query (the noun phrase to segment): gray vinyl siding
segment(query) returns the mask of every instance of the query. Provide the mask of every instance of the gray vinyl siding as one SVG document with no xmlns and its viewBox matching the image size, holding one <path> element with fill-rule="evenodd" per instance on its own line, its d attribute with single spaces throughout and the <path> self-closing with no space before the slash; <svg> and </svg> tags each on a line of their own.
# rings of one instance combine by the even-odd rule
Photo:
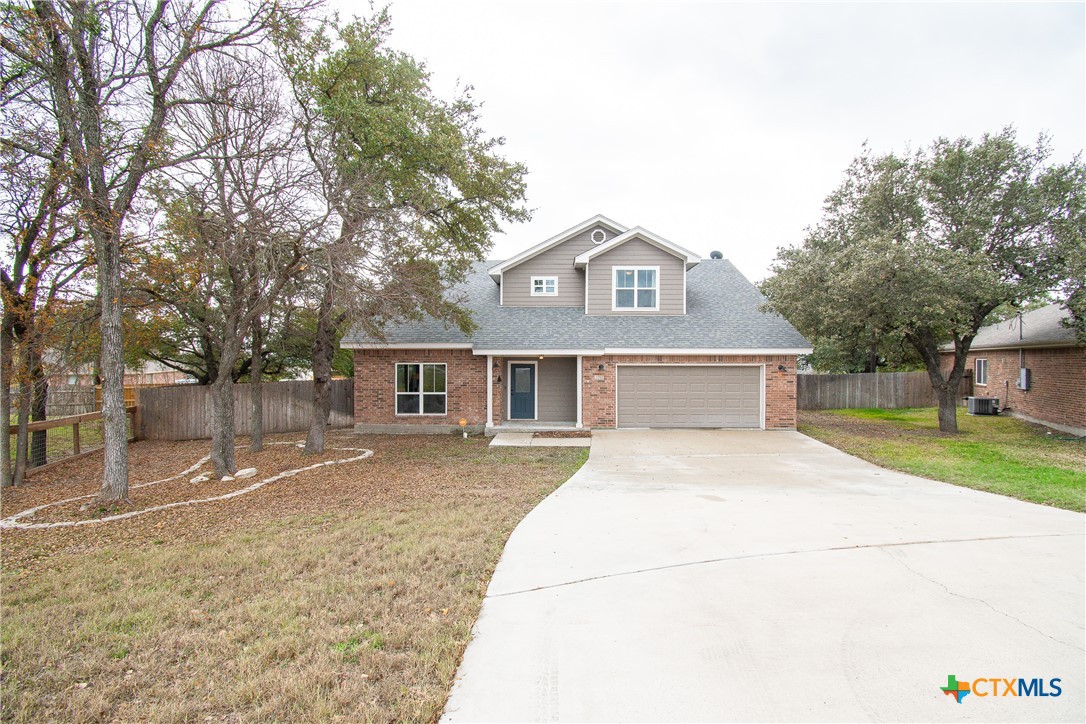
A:
<svg viewBox="0 0 1086 724">
<path fill-rule="evenodd" d="M 531 358 L 524 359 L 514 358 L 506 361 L 505 370 L 510 362 L 515 364 L 519 361 L 536 361 L 536 420 L 548 422 L 574 422 L 577 418 L 577 366 L 575 357 L 546 357 L 537 361 Z M 508 419 L 508 406 L 510 383 L 508 378 L 502 383 L 505 402 L 503 417 Z"/>
<path fill-rule="evenodd" d="M 546 358 L 539 361 L 537 386 L 538 420 L 553 422 L 574 422 L 577 418 L 576 397 L 577 373 L 576 358 Z"/>
<path fill-rule="evenodd" d="M 684 315 L 684 289 L 685 261 L 647 242 L 635 238 L 604 254 L 592 258 L 588 265 L 588 301 L 586 313 L 592 315 Z M 660 268 L 658 283 L 659 311 L 632 310 L 626 311 L 612 311 L 612 295 L 613 287 L 612 268 L 617 266 L 656 266 Z"/>
<path fill-rule="evenodd" d="M 613 239 L 615 233 L 601 226 L 596 226 L 506 271 L 503 276 L 503 306 L 541 306 L 584 307 L 584 272 L 574 268 L 574 257 L 595 246 L 591 239 L 592 232 L 600 228 L 606 233 L 606 240 Z M 558 278 L 558 294 L 554 296 L 531 296 L 531 280 L 532 276 L 553 276 Z"/>
</svg>

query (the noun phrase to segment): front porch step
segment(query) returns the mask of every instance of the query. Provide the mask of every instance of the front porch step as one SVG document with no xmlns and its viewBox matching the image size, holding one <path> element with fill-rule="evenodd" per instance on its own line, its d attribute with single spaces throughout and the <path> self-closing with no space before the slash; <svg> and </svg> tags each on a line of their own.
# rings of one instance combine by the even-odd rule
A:
<svg viewBox="0 0 1086 724">
<path fill-rule="evenodd" d="M 550 432 L 554 431 L 571 432 L 587 432 L 589 428 L 578 427 L 574 421 L 560 421 L 556 422 L 538 421 L 521 421 L 506 421 L 498 425 L 486 429 L 486 435 L 494 435 L 504 432 L 522 433 L 533 432 Z"/>
</svg>

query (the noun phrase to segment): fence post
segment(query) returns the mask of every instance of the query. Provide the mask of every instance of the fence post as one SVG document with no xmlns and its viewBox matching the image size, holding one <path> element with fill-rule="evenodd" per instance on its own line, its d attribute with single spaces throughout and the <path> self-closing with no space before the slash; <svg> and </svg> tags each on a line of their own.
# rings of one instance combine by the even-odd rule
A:
<svg viewBox="0 0 1086 724">
<path fill-rule="evenodd" d="M 81 453 L 80 444 L 80 425 L 78 421 L 72 425 L 73 433 L 73 454 L 77 455 Z"/>
</svg>

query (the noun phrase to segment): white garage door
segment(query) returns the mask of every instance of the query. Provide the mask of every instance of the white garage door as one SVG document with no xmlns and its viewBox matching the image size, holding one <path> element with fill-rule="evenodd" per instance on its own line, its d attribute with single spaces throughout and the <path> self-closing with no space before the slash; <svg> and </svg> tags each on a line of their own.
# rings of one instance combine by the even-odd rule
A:
<svg viewBox="0 0 1086 724">
<path fill-rule="evenodd" d="M 697 427 L 720 428 L 761 428 L 761 368 L 737 366 L 631 366 L 619 365 L 618 372 L 617 418 L 619 427 Z"/>
</svg>

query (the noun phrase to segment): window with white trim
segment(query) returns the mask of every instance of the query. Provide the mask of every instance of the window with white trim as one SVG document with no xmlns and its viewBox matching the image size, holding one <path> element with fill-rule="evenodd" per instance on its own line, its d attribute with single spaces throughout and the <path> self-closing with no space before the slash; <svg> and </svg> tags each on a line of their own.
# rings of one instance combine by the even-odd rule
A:
<svg viewBox="0 0 1086 724">
<path fill-rule="evenodd" d="M 635 309 L 658 310 L 658 297 L 659 267 L 613 267 L 613 310 Z"/>
<path fill-rule="evenodd" d="M 558 277 L 541 277 L 535 276 L 531 278 L 531 296 L 557 296 Z"/>
<path fill-rule="evenodd" d="M 974 384 L 983 386 L 987 386 L 988 359 L 978 358 L 975 362 Z"/>
<path fill-rule="evenodd" d="M 446 399 L 447 373 L 447 365 L 443 363 L 396 363 L 396 415 L 445 415 L 447 407 Z"/>
</svg>

